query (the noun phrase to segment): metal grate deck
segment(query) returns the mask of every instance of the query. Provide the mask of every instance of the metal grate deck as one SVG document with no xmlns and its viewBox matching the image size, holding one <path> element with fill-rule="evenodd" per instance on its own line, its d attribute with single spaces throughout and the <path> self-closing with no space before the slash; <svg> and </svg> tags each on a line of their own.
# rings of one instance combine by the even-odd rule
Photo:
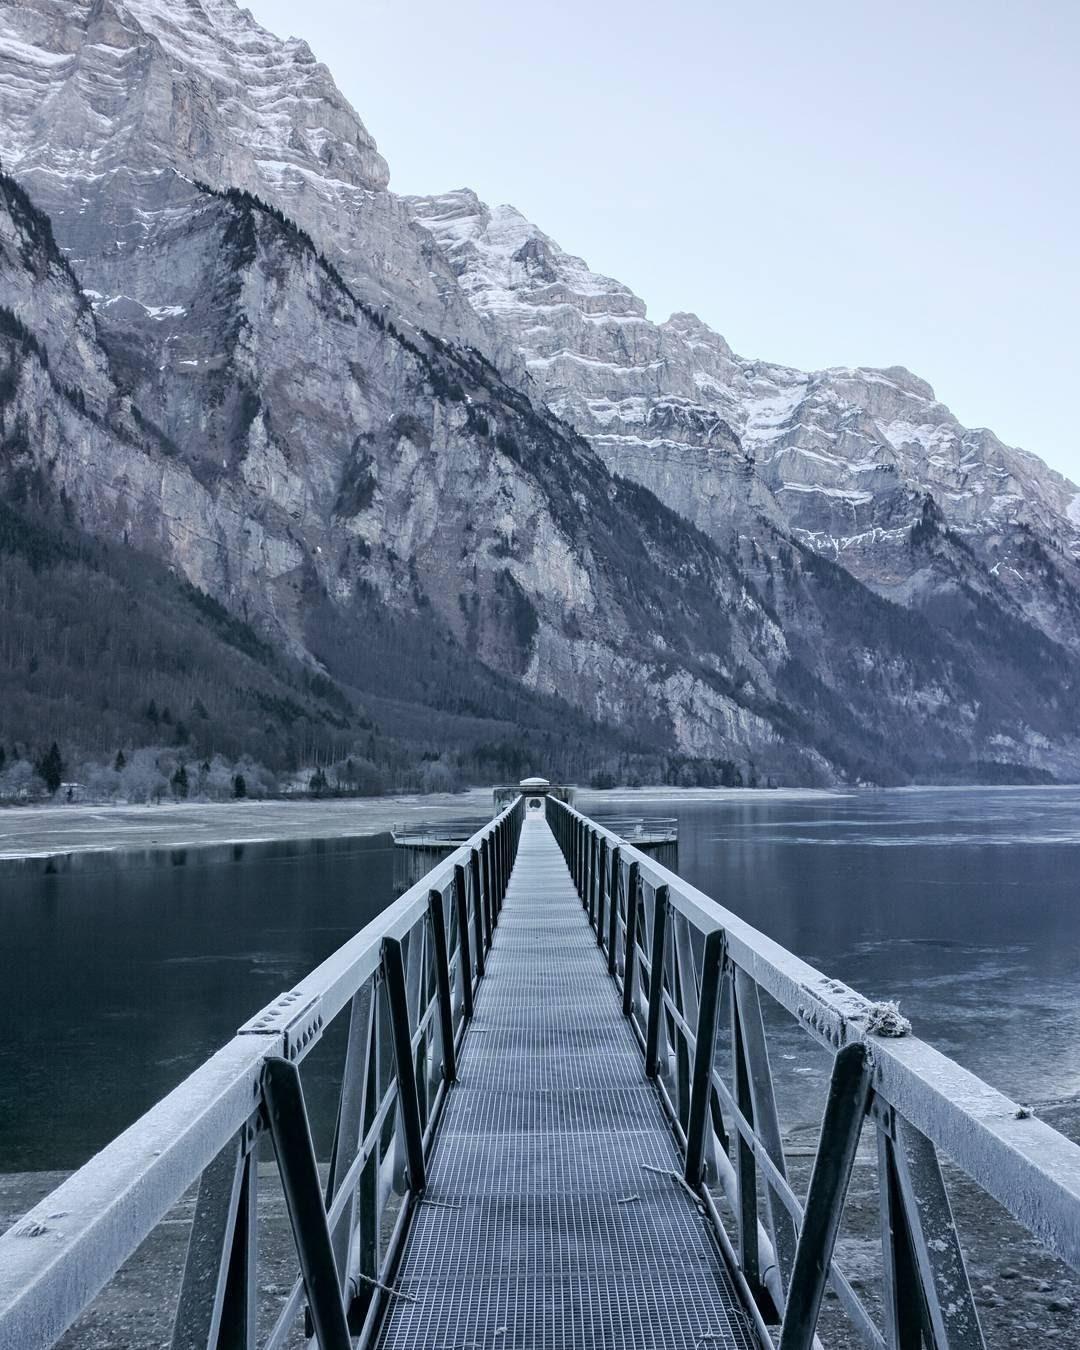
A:
<svg viewBox="0 0 1080 1350">
<path fill-rule="evenodd" d="M 644 1079 L 642 1059 L 555 840 L 543 818 L 526 818 L 504 908 L 453 1087 L 437 1135 L 425 1193 L 411 1223 L 394 1286 L 417 1301 L 392 1298 L 378 1343 L 388 1350 L 679 1350 L 753 1350 L 757 1343 L 706 1221 L 680 1184 L 650 1168 L 680 1170 L 679 1158 L 657 1096 Z"/>
</svg>

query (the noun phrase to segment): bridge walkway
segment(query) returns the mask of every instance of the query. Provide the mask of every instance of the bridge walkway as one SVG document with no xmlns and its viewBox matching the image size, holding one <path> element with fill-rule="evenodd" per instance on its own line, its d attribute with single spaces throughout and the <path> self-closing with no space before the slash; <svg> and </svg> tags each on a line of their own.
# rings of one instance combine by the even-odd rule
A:
<svg viewBox="0 0 1080 1350">
<path fill-rule="evenodd" d="M 606 1350 L 751 1349 L 758 1344 L 705 1217 L 678 1179 L 682 1166 L 657 1094 L 644 1077 L 644 1062 L 555 839 L 543 817 L 527 816 L 484 979 L 432 1155 L 426 1191 L 418 1204 L 393 1282 L 404 1297 L 392 1298 L 378 1344 L 390 1350 L 540 1350 L 549 1347 L 602 1347 Z"/>
</svg>

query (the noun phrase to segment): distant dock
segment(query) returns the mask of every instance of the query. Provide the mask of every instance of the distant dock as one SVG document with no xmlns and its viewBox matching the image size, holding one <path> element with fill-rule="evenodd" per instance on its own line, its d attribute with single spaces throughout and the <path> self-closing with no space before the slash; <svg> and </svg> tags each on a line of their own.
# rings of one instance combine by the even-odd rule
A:
<svg viewBox="0 0 1080 1350">
<path fill-rule="evenodd" d="M 432 821 L 416 820 L 393 825 L 391 831 L 395 848 L 395 890 L 400 895 L 448 855 L 464 845 L 482 822 L 476 816 Z M 598 817 L 601 824 L 668 869 L 678 870 L 678 822 L 676 817 L 648 817 L 632 813 Z M 494 789 L 494 815 L 505 808 L 522 789 L 515 787 Z M 557 799 L 570 804 L 575 796 L 573 787 L 545 785 L 543 790 Z"/>
</svg>

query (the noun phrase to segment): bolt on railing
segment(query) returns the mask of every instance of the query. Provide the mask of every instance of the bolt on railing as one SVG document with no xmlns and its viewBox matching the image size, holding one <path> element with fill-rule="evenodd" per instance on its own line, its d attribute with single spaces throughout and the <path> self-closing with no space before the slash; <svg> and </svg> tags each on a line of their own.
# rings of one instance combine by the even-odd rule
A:
<svg viewBox="0 0 1080 1350">
<path fill-rule="evenodd" d="M 525 808 L 520 797 L 308 975 L 244 1025 L 227 1045 L 0 1237 L 0 1350 L 36 1350 L 53 1345 L 190 1186 L 199 1185 L 171 1341 L 174 1350 L 217 1350 L 226 1346 L 275 1350 L 285 1344 L 302 1312 L 323 1350 L 347 1350 L 370 1340 L 410 1212 L 426 1185 L 426 1160 L 448 1086 L 456 1077 L 457 1054 L 505 896 Z M 269 1333 L 259 1342 L 256 1331 L 258 1146 L 265 1135 L 272 1141 L 300 1271 Z M 348 1012 L 348 1024 L 328 1178 L 320 1182 L 299 1066 L 336 1018 Z"/>
<path fill-rule="evenodd" d="M 940 1149 L 1054 1254 L 1080 1269 L 1080 1147 L 913 1035 L 888 1040 L 875 1033 L 881 1009 L 838 981 L 828 978 L 610 831 L 563 802 L 547 798 L 547 815 L 643 1052 L 645 1074 L 655 1082 L 682 1150 L 685 1180 L 706 1206 L 765 1345 L 807 1350 L 815 1344 L 822 1300 L 828 1287 L 865 1345 L 876 1350 L 983 1347 L 984 1341 L 939 1162 Z M 760 994 L 767 994 L 834 1057 L 820 1135 L 805 1201 L 797 1196 L 788 1178 Z M 884 1327 L 880 1329 L 835 1258 L 835 1243 L 863 1126 L 868 1118 L 876 1135 L 884 1281 Z M 708 1185 L 720 1188 L 736 1238 L 733 1244 Z M 728 1037 L 729 1082 L 717 1062 L 720 1030 Z"/>
</svg>

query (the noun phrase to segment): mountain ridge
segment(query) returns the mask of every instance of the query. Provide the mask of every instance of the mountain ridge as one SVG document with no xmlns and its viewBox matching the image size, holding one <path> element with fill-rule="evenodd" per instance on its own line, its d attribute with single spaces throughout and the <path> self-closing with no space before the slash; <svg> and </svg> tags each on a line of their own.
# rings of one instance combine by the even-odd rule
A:
<svg viewBox="0 0 1080 1350">
<path fill-rule="evenodd" d="M 542 726 L 559 698 L 623 756 L 635 739 L 654 752 L 738 762 L 748 772 L 803 781 L 904 781 L 943 766 L 996 760 L 1069 776 L 1080 772 L 1080 693 L 1069 647 L 1080 626 L 1068 562 L 1051 557 L 1048 533 L 1006 516 L 1012 544 L 1031 531 L 1025 575 L 1040 574 L 1042 612 L 992 578 L 987 544 L 914 482 L 885 494 L 873 548 L 842 568 L 809 546 L 811 516 L 793 517 L 758 464 L 763 444 L 812 464 L 814 451 L 789 424 L 798 409 L 821 436 L 841 378 L 793 403 L 810 378 L 735 357 L 724 340 L 688 314 L 652 326 L 633 292 L 565 255 L 516 213 L 502 217 L 494 255 L 507 280 L 501 307 L 480 295 L 489 279 L 425 221 L 419 200 L 392 197 L 375 144 L 302 43 L 279 43 L 226 0 L 165 7 L 154 0 L 34 1 L 0 13 L 0 151 L 31 194 L 35 224 L 10 193 L 0 217 L 0 298 L 24 330 L 0 331 L 0 489 L 13 499 L 30 479 L 93 535 L 148 552 L 221 602 L 294 660 L 315 666 L 363 698 L 390 699 L 398 682 L 436 720 L 523 693 L 518 713 Z M 859 373 L 861 398 L 927 400 L 922 384 L 893 370 L 878 384 Z M 285 69 L 291 88 L 268 123 L 251 88 L 270 88 Z M 788 494 L 823 497 L 852 488 L 785 474 Z M 472 193 L 453 229 L 473 236 L 481 205 Z M 728 387 L 735 371 L 751 389 L 741 402 Z M 252 79 L 238 87 L 238 63 L 254 62 Z M 886 455 L 872 470 L 890 482 Z"/>
</svg>

